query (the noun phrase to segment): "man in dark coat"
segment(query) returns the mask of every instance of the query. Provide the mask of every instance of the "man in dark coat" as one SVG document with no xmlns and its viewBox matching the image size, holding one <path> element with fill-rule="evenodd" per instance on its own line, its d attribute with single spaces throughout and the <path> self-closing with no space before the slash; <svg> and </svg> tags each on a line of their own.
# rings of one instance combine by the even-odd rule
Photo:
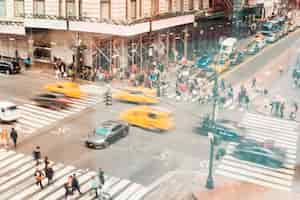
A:
<svg viewBox="0 0 300 200">
<path fill-rule="evenodd" d="M 74 175 L 73 173 L 72 182 L 72 193 L 76 190 L 80 193 L 78 194 L 82 194 L 80 190 L 80 186 L 78 180 L 75 173 Z"/>
<path fill-rule="evenodd" d="M 16 130 L 14 129 L 16 128 L 12 128 L 10 134 L 10 136 L 13 142 L 14 146 L 14 148 L 16 148 L 18 135 Z"/>
</svg>

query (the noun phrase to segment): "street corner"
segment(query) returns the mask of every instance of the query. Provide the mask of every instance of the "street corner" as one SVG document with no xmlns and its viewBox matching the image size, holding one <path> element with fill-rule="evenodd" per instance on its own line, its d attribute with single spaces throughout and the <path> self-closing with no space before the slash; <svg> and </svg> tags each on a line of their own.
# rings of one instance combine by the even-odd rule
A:
<svg viewBox="0 0 300 200">
<path fill-rule="evenodd" d="M 265 197 L 265 194 L 271 190 L 271 189 L 254 184 L 246 182 L 240 181 L 235 181 L 227 179 L 224 178 L 226 177 L 219 176 L 214 179 L 218 181 L 213 190 L 201 189 L 194 192 L 193 191 L 193 196 L 195 200 L 250 200 L 265 200 L 264 195 Z"/>
</svg>

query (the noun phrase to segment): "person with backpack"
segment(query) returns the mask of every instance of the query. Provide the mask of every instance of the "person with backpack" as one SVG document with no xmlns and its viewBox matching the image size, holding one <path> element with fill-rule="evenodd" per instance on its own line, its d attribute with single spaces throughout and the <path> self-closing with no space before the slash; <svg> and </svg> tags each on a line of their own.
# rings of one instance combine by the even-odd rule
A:
<svg viewBox="0 0 300 200">
<path fill-rule="evenodd" d="M 45 173 L 48 180 L 48 184 L 49 186 L 52 182 L 53 177 L 54 175 L 54 171 L 52 167 L 48 167 L 45 169 Z"/>
<path fill-rule="evenodd" d="M 33 152 L 33 157 L 36 162 L 37 167 L 38 166 L 40 162 L 39 159 L 40 161 L 41 157 L 40 146 L 36 146 L 35 150 Z"/>
<path fill-rule="evenodd" d="M 17 140 L 18 136 L 17 132 L 14 127 L 13 129 L 12 127 L 10 134 L 10 136 L 13 142 L 14 146 L 15 149 L 17 145 Z"/>
<path fill-rule="evenodd" d="M 41 170 L 37 168 L 34 175 L 36 180 L 36 185 L 38 186 L 39 185 L 42 190 L 44 188 L 42 182 L 42 181 L 45 177 Z"/>
</svg>

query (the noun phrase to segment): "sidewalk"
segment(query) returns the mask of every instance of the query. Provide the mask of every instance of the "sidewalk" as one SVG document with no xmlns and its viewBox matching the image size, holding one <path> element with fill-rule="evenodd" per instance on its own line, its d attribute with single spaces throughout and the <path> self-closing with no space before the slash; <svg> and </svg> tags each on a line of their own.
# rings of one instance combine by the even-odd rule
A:
<svg viewBox="0 0 300 200">
<path fill-rule="evenodd" d="M 160 184 L 156 184 L 154 188 L 143 198 L 146 200 L 151 200 L 155 199 L 162 200 L 276 200 L 293 200 L 300 199 L 300 194 L 293 193 L 282 191 L 274 190 L 253 184 L 250 183 L 233 180 L 228 179 L 221 176 L 214 176 L 215 185 L 215 189 L 211 190 L 207 190 L 205 186 L 207 175 L 197 172 L 169 172 L 173 174 L 168 178 L 161 181 Z"/>
</svg>

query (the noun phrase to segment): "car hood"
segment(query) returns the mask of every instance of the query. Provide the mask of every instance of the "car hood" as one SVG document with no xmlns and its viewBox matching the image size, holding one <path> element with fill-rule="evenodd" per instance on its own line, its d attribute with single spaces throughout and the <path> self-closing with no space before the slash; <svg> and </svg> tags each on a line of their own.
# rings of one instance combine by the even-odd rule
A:
<svg viewBox="0 0 300 200">
<path fill-rule="evenodd" d="M 105 138 L 103 137 L 102 137 L 95 135 L 91 135 L 93 136 L 88 136 L 88 139 L 87 137 L 86 142 L 99 143 L 104 143 L 105 142 Z"/>
</svg>

